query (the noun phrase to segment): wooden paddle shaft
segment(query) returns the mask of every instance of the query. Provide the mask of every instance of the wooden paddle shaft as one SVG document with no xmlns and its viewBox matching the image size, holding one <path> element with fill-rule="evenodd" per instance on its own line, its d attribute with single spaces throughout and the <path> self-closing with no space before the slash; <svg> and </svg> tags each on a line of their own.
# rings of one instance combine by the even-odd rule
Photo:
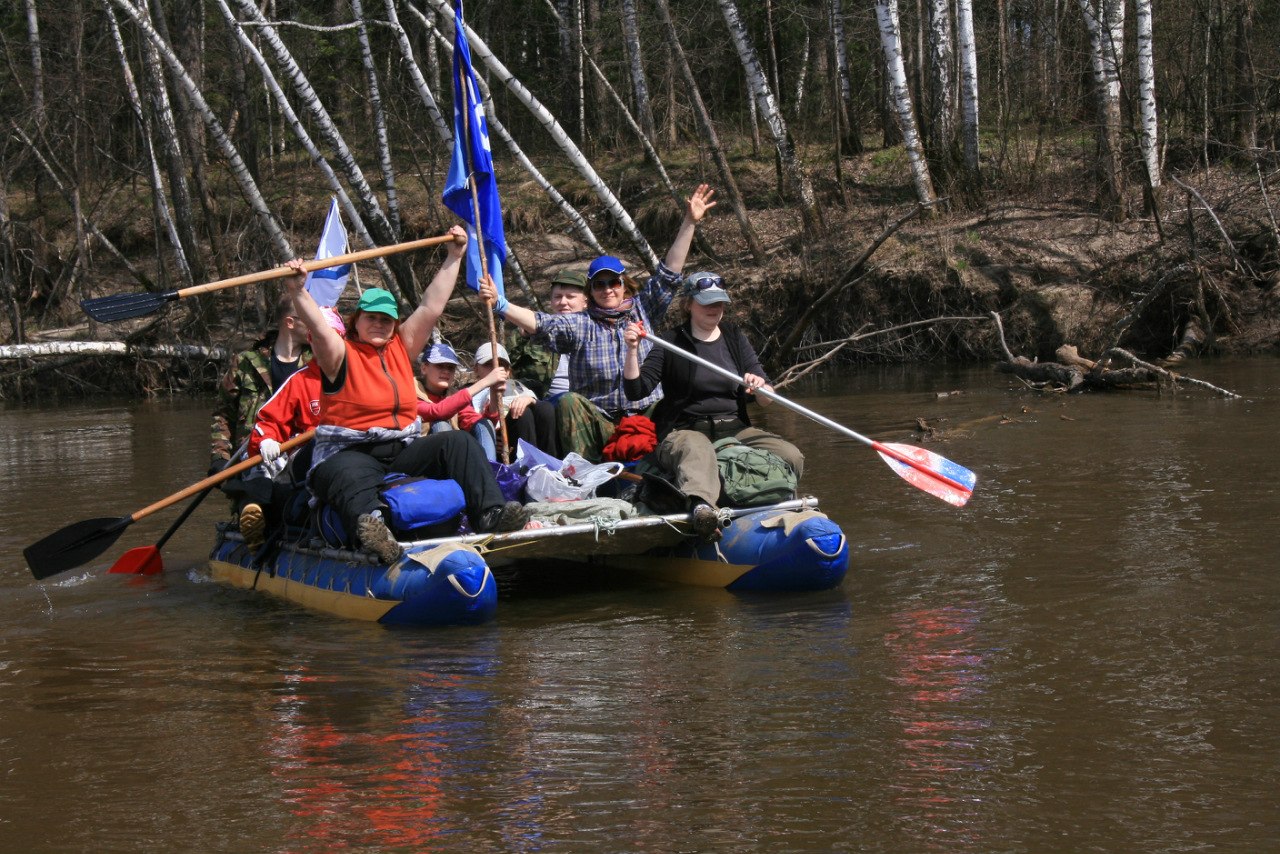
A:
<svg viewBox="0 0 1280 854">
<path fill-rule="evenodd" d="M 377 247 L 337 256 L 304 262 L 303 269 L 308 272 L 414 250 L 447 243 L 456 240 L 452 234 L 406 242 L 384 247 Z M 282 266 L 263 271 L 176 290 L 176 298 L 184 298 L 217 290 L 293 276 L 293 269 Z"/>
<path fill-rule="evenodd" d="M 230 479 L 236 475 L 262 462 L 262 455 L 256 455 L 233 465 L 229 466 L 216 474 L 206 478 L 176 493 L 134 513 L 129 517 L 131 522 L 135 522 L 162 509 Z M 316 433 L 313 429 L 281 443 L 280 449 L 282 453 L 310 441 Z"/>
</svg>

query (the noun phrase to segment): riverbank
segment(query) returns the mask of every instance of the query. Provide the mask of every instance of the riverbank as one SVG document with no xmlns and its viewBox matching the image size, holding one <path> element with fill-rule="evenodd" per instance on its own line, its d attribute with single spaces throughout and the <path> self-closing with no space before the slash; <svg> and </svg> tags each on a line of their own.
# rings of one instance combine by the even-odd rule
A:
<svg viewBox="0 0 1280 854">
<path fill-rule="evenodd" d="M 906 160 L 900 148 L 875 151 L 842 160 L 842 184 L 817 176 L 816 187 L 827 225 L 824 236 L 803 236 L 799 213 L 778 194 L 771 162 L 740 151 L 732 162 L 747 208 L 770 258 L 764 267 L 754 264 L 726 199 L 701 230 L 714 258 L 694 253 L 686 267 L 713 269 L 726 275 L 735 297 L 732 313 L 747 326 L 773 372 L 829 353 L 836 343 L 855 335 L 833 358 L 842 361 L 996 361 L 1002 358 L 989 313 L 1000 312 L 1009 346 L 1018 355 L 1048 360 L 1063 343 L 1094 356 L 1114 341 L 1115 330 L 1147 295 L 1141 315 L 1127 319 L 1122 344 L 1146 357 L 1159 358 L 1173 351 L 1190 321 L 1204 330 L 1204 352 L 1243 353 L 1275 350 L 1280 344 L 1279 235 L 1259 177 L 1252 169 L 1223 164 L 1182 177 L 1200 200 L 1170 180 L 1161 192 L 1161 216 L 1135 216 L 1121 223 L 1104 222 L 1094 214 L 1084 152 L 1060 140 L 1057 148 L 1005 153 L 1005 186 L 989 188 L 984 209 L 919 215 L 901 224 L 858 270 L 854 261 L 914 206 Z M 88 322 L 76 305 L 79 298 L 142 289 L 120 264 L 98 253 L 94 270 L 71 283 L 72 299 L 33 290 L 21 304 L 27 342 L 113 340 L 235 349 L 248 345 L 270 315 L 271 287 L 242 288 L 175 304 L 163 314 L 109 327 Z M 6 399 L 133 389 L 146 394 L 207 392 L 221 369 L 211 360 L 59 356 L 56 360 L 17 360 L 0 385 Z M 587 265 L 594 252 L 566 234 L 563 220 L 539 188 L 515 173 L 502 176 L 509 242 L 540 297 L 554 269 Z M 661 258 L 681 214 L 639 159 L 602 170 Z M 147 197 L 121 195 L 98 225 L 143 274 L 161 282 Z M 320 230 L 327 195 L 300 163 L 270 184 L 288 198 L 275 204 L 301 252 L 309 255 Z M 421 186 L 401 189 L 407 239 L 442 232 L 451 218 Z M 480 303 L 460 290 L 441 324 L 445 335 L 464 348 L 481 337 Z M 48 207 L 25 221 L 54 247 L 75 246 L 69 218 Z M 246 227 L 222 240 L 240 255 L 219 265 L 228 276 L 265 266 Z M 691 149 L 669 157 L 667 168 L 681 191 L 713 177 Z M 584 213 L 591 210 L 593 196 L 574 174 L 547 174 Z M 590 220 L 605 248 L 640 266 L 597 216 Z M 424 253 L 413 260 L 420 284 L 428 281 L 438 256 Z M 379 283 L 371 266 L 360 273 L 365 285 Z M 509 289 L 517 301 L 527 301 L 509 274 Z M 15 224 L 32 211 L 14 203 Z M 822 311 L 806 315 L 818 299 L 824 299 Z M 8 320 L 0 334 L 13 341 Z"/>
</svg>

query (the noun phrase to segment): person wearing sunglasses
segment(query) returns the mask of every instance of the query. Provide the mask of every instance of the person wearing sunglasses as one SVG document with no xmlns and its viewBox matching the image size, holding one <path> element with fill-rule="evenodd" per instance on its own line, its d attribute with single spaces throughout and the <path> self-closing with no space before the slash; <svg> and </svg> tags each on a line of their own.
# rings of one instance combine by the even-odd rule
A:
<svg viewBox="0 0 1280 854">
<path fill-rule="evenodd" d="M 601 461 L 601 452 L 621 420 L 628 415 L 643 412 L 662 398 L 662 390 L 656 387 L 639 400 L 628 399 L 622 388 L 622 371 L 626 348 L 623 337 L 627 322 L 639 322 L 651 328 L 661 324 L 681 284 L 681 274 L 697 225 L 715 205 L 713 189 L 702 183 L 687 200 L 684 217 L 664 261 L 642 287 L 634 280 L 619 259 L 610 255 L 596 258 L 588 269 L 587 305 L 585 311 L 560 314 L 537 313 L 498 298 L 492 286 L 484 282 L 480 292 L 502 316 L 554 353 L 569 355 L 569 392 L 556 397 L 556 421 L 561 453 L 575 452 L 594 462 Z M 643 353 L 652 345 L 642 342 Z"/>
<path fill-rule="evenodd" d="M 641 361 L 642 327 L 631 322 L 625 332 L 624 392 L 633 399 L 642 399 L 661 383 L 665 395 L 652 413 L 659 442 L 654 462 L 674 476 L 674 485 L 689 497 L 695 533 L 711 542 L 719 538 L 716 504 L 722 489 L 713 442 L 731 437 L 748 446 L 772 452 L 792 468 L 798 478 L 803 474 L 804 456 L 795 445 L 774 434 L 752 426 L 746 403 L 753 399 L 764 405 L 772 400 L 753 394 L 758 389 L 772 390 L 756 352 L 743 332 L 736 325 L 723 321 L 726 306 L 732 301 L 721 275 L 699 271 L 685 278 L 680 295 L 689 319 L 677 329 L 663 334 L 664 339 L 741 377 L 745 387 L 660 347 L 653 347 Z"/>
</svg>

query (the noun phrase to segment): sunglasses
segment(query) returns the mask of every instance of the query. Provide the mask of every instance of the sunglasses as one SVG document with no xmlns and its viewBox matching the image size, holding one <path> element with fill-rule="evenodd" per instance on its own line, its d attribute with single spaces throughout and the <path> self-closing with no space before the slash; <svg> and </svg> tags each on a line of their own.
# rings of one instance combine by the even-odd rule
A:
<svg viewBox="0 0 1280 854">
<path fill-rule="evenodd" d="M 624 285 L 620 277 L 608 280 L 596 280 L 591 282 L 591 286 L 593 290 L 602 290 L 620 288 Z"/>
<path fill-rule="evenodd" d="M 688 289 L 692 292 L 698 292 L 714 288 L 725 289 L 725 284 L 723 278 L 718 275 L 710 274 L 696 278 L 688 283 Z"/>
</svg>

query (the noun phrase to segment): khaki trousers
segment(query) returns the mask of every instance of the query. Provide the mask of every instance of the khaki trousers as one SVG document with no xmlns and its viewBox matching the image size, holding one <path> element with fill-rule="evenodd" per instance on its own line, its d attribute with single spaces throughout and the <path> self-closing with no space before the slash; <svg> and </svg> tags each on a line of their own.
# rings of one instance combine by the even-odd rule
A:
<svg viewBox="0 0 1280 854">
<path fill-rule="evenodd" d="M 692 498 L 716 506 L 720 494 L 721 484 L 713 444 L 708 436 L 696 430 L 673 430 L 659 445 L 655 453 L 657 464 L 664 470 L 674 475 L 674 485 Z M 746 427 L 731 435 L 745 445 L 774 453 L 792 467 L 799 481 L 803 474 L 804 456 L 796 446 L 776 435 L 753 427 Z"/>
</svg>

